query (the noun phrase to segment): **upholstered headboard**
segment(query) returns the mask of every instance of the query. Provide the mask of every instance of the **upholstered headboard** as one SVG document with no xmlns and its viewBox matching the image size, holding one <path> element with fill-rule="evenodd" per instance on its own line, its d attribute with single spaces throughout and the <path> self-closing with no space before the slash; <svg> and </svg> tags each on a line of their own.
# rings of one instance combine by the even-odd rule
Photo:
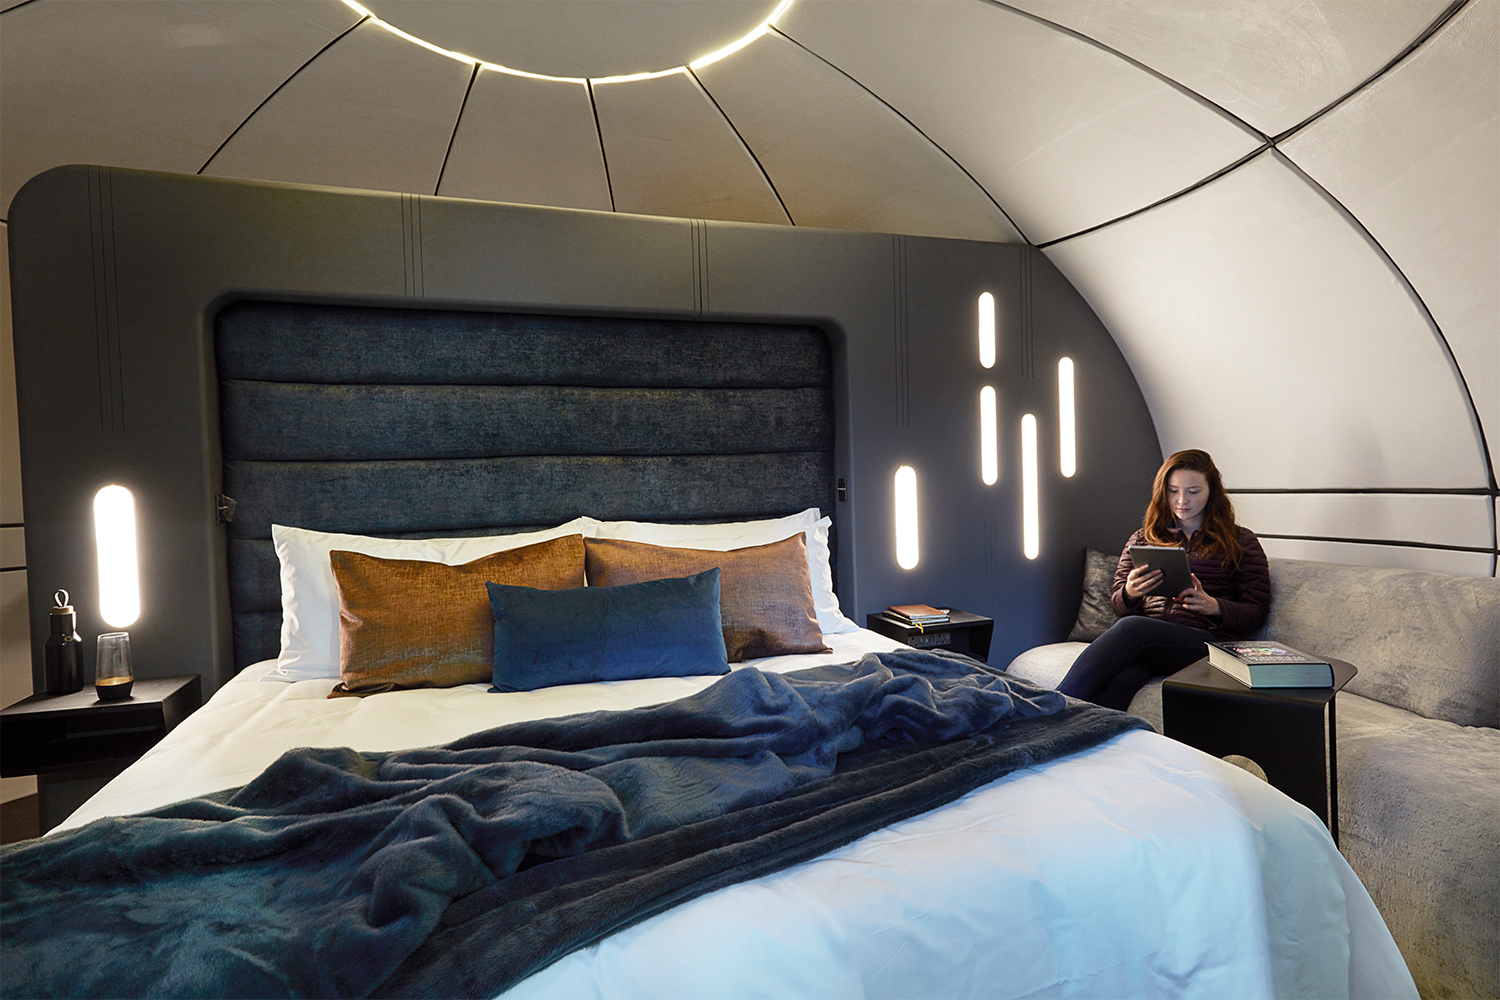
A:
<svg viewBox="0 0 1500 1000">
<path fill-rule="evenodd" d="M 834 512 L 832 369 L 827 337 L 809 326 L 536 315 L 240 301 L 221 310 L 215 322 L 225 494 L 238 502 L 228 535 L 235 668 L 277 655 L 281 620 L 278 565 L 271 541 L 271 524 L 396 537 L 445 536 L 518 531 L 557 524 L 584 513 L 601 519 L 726 520 L 782 515 L 815 506 Z"/>
</svg>

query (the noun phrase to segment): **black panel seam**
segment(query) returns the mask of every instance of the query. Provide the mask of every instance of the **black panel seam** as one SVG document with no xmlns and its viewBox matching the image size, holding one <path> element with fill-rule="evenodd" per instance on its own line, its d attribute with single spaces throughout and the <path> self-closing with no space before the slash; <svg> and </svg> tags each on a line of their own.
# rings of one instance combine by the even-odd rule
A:
<svg viewBox="0 0 1500 1000">
<path fill-rule="evenodd" d="M 280 84 L 271 91 L 220 144 L 195 173 L 201 176 L 214 160 L 242 129 L 284 88 L 298 75 L 332 47 L 365 22 L 371 18 L 367 13 L 348 28 L 341 32 L 295 70 Z"/>
<path fill-rule="evenodd" d="M 477 62 L 470 76 L 450 137 L 436 183 L 433 190 L 434 197 L 439 194 L 448 163 L 456 141 L 456 137 L 471 93 L 481 67 Z"/>
<path fill-rule="evenodd" d="M 1302 121 L 1272 138 L 1272 143 L 1278 145 L 1362 92 L 1393 69 L 1430 39 L 1468 4 L 1471 0 L 1454 0 L 1434 21 L 1398 54 L 1364 80 L 1331 102 Z"/>
<path fill-rule="evenodd" d="M 1401 540 L 1361 538 L 1350 537 L 1256 532 L 1257 537 L 1274 539 L 1312 541 L 1383 546 L 1465 552 L 1493 555 L 1498 551 L 1496 547 L 1469 546 Z"/>
<path fill-rule="evenodd" d="M 606 150 L 594 92 L 594 85 L 592 79 L 587 79 L 585 83 L 594 120 L 601 158 L 601 162 L 604 170 L 608 194 L 610 199 L 611 211 L 617 211 Z"/>
<path fill-rule="evenodd" d="M 1228 494 L 1287 495 L 1438 495 L 1461 496 L 1500 496 L 1500 491 L 1493 487 L 1334 487 L 1235 488 L 1226 487 L 1224 492 Z"/>
<path fill-rule="evenodd" d="M 892 235 L 893 255 L 894 314 L 893 319 L 894 330 L 895 400 L 899 427 L 907 430 L 910 426 L 910 385 L 909 368 L 910 362 L 909 321 L 907 295 L 907 255 L 906 236 Z"/>
<path fill-rule="evenodd" d="M 718 111 L 741 145 L 761 174 L 770 190 L 780 206 L 790 226 L 796 225 L 785 202 L 771 178 L 768 172 L 755 153 L 733 122 L 691 67 L 687 67 L 687 72 L 700 91 L 705 95 Z"/>
</svg>

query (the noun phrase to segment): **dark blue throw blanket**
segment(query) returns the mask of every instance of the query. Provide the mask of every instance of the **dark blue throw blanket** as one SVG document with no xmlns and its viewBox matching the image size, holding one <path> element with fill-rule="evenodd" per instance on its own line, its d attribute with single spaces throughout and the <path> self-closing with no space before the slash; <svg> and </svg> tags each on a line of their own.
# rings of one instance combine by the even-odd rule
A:
<svg viewBox="0 0 1500 1000">
<path fill-rule="evenodd" d="M 481 732 L 441 747 L 382 753 L 310 748 L 288 752 L 243 788 L 85 827 L 0 850 L 0 987 L 6 996 L 491 996 L 581 946 L 704 892 L 807 860 L 883 826 L 943 804 L 1013 769 L 1067 755 L 1144 724 L 1126 715 L 1077 703 L 958 656 L 906 650 L 785 675 L 738 669 L 698 695 L 653 707 L 515 724 Z"/>
</svg>

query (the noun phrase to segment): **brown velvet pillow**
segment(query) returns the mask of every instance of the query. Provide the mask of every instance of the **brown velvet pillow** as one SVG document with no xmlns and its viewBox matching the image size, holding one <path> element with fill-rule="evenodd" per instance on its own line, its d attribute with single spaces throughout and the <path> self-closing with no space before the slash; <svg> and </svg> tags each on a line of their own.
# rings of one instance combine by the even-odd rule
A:
<svg viewBox="0 0 1500 1000">
<path fill-rule="evenodd" d="M 779 542 L 724 551 L 667 547 L 616 539 L 585 538 L 588 585 L 604 587 L 689 576 L 716 567 L 721 568 L 720 609 L 728 662 L 782 654 L 827 652 L 816 616 L 809 575 L 804 534 L 800 532 Z"/>
<path fill-rule="evenodd" d="M 332 550 L 330 557 L 340 601 L 340 682 L 329 697 L 372 694 L 400 688 L 447 687 L 491 680 L 494 664 L 494 625 L 486 582 L 555 590 L 583 586 L 584 552 L 581 535 L 571 535 L 495 553 L 458 566 L 419 560 L 387 559 L 344 550 Z"/>
</svg>

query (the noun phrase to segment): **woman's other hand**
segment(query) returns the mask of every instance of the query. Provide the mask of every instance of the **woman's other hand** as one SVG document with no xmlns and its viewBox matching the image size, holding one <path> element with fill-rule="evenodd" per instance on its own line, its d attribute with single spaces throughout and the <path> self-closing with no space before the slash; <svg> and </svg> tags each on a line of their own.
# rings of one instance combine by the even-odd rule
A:
<svg viewBox="0 0 1500 1000">
<path fill-rule="evenodd" d="M 1151 592 L 1159 585 L 1163 577 L 1163 571 L 1146 566 L 1134 566 L 1127 576 L 1124 589 L 1125 594 L 1129 599 L 1138 601 Z"/>
<path fill-rule="evenodd" d="M 1182 607 L 1210 618 L 1216 617 L 1220 612 L 1219 602 L 1213 597 L 1204 591 L 1198 578 L 1195 574 L 1191 576 L 1193 587 L 1185 590 L 1176 598 Z M 1127 580 L 1127 593 L 1130 586 Z"/>
</svg>

